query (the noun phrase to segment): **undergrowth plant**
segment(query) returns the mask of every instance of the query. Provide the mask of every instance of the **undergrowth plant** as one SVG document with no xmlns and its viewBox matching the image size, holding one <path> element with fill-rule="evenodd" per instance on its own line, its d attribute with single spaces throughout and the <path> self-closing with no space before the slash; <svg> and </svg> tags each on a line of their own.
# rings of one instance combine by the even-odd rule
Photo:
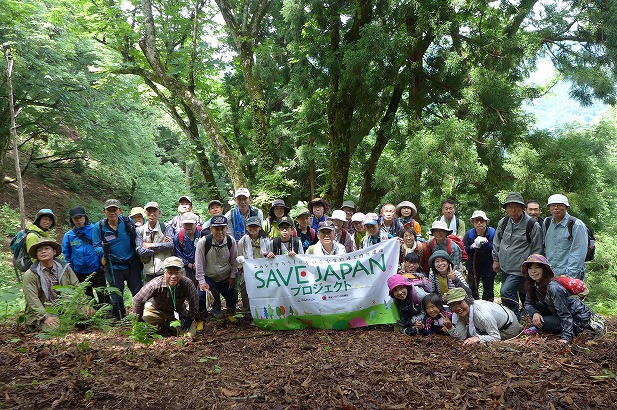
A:
<svg viewBox="0 0 617 410">
<path fill-rule="evenodd" d="M 129 339 L 134 342 L 141 343 L 148 345 L 153 343 L 155 339 L 162 339 L 161 335 L 157 334 L 158 327 L 142 321 L 139 321 L 137 315 L 133 315 L 128 316 L 132 323 L 131 330 L 129 335 Z"/>
</svg>

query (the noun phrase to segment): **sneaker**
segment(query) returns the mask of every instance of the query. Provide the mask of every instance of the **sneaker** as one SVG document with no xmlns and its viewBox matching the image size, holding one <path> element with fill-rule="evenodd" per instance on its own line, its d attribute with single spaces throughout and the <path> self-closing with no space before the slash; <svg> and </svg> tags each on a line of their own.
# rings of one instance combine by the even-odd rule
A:
<svg viewBox="0 0 617 410">
<path fill-rule="evenodd" d="M 225 317 L 225 315 L 220 308 L 212 308 L 211 312 L 210 312 L 214 318 L 219 319 L 221 319 Z"/>
<path fill-rule="evenodd" d="M 607 331 L 606 327 L 606 323 L 605 319 L 601 316 L 595 313 L 592 313 L 590 319 L 589 327 L 592 329 L 596 337 L 600 337 L 605 335 Z"/>
<path fill-rule="evenodd" d="M 531 326 L 531 327 L 524 329 L 523 332 L 525 335 L 529 335 L 528 336 L 537 334 L 538 332 L 537 328 L 535 326 Z"/>
</svg>

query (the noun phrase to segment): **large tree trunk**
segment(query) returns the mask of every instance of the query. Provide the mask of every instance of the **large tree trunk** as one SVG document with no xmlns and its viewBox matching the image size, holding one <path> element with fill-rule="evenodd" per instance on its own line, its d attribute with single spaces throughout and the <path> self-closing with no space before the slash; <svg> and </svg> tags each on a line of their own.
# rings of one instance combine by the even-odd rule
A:
<svg viewBox="0 0 617 410">
<path fill-rule="evenodd" d="M 204 129 L 213 148 L 218 154 L 235 188 L 246 186 L 246 178 L 243 172 L 239 161 L 233 153 L 220 132 L 212 114 L 203 102 L 188 88 L 182 84 L 166 71 L 160 60 L 156 42 L 155 26 L 152 11 L 152 5 L 150 0 L 142 0 L 145 27 L 143 37 L 139 42 L 140 48 L 154 72 L 141 71 L 140 75 L 147 78 L 151 81 L 162 85 L 175 97 L 181 100 L 194 115 Z"/>
</svg>

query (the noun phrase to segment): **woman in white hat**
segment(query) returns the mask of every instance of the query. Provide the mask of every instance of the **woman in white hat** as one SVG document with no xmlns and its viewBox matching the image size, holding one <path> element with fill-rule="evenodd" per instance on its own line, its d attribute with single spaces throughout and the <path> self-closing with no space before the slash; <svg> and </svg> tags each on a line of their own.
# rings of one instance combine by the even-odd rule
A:
<svg viewBox="0 0 617 410">
<path fill-rule="evenodd" d="M 463 241 L 468 257 L 466 264 L 468 277 L 467 281 L 472 291 L 472 294 L 475 299 L 480 299 L 479 294 L 479 285 L 481 282 L 483 287 L 482 300 L 494 301 L 494 281 L 496 274 L 492 267 L 493 261 L 492 255 L 493 247 L 492 243 L 495 232 L 494 228 L 488 226 L 489 220 L 484 211 L 480 210 L 475 210 L 470 219 L 473 227 L 464 234 Z"/>
</svg>

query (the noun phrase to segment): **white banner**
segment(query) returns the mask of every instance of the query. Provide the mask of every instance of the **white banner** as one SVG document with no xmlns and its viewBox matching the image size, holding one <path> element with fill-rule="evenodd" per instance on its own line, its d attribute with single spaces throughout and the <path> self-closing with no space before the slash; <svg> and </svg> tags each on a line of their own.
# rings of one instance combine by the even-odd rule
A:
<svg viewBox="0 0 617 410">
<path fill-rule="evenodd" d="M 370 247 L 349 254 L 334 256 L 298 255 L 294 257 L 284 256 L 246 260 L 243 265 L 244 275 L 254 321 L 260 328 L 286 330 L 310 327 L 330 329 L 341 329 L 396 322 L 392 309 L 392 301 L 388 293 L 387 278 L 397 273 L 400 246 L 397 239 L 393 238 Z"/>
</svg>

